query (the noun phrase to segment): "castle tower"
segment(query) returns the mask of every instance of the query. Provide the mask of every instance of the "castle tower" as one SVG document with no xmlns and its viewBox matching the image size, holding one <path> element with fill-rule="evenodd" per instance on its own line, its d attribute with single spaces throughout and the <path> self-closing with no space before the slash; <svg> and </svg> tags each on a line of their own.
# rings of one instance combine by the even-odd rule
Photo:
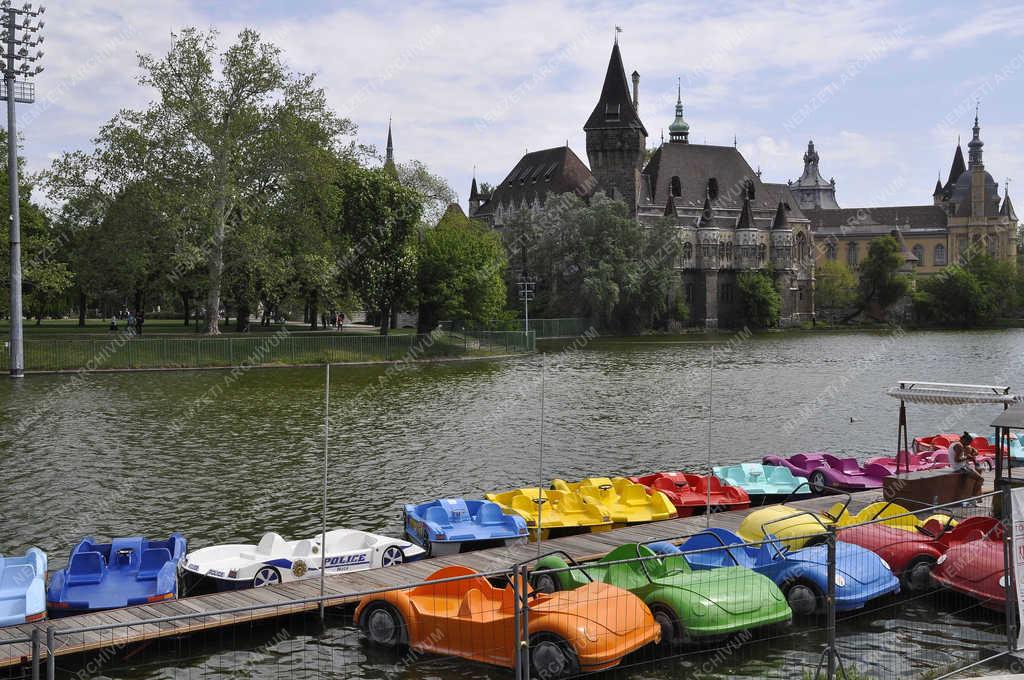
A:
<svg viewBox="0 0 1024 680">
<path fill-rule="evenodd" d="M 968 169 L 971 179 L 970 199 L 972 216 L 981 217 L 986 216 L 986 174 L 982 158 L 982 148 L 984 144 L 980 138 L 980 128 L 977 111 L 974 122 L 972 139 L 968 146 Z"/>
<path fill-rule="evenodd" d="M 394 150 L 392 138 L 391 121 L 389 117 L 388 131 L 386 149 L 386 158 L 383 167 L 385 171 L 394 178 L 398 179 L 397 169 L 394 160 Z"/>
<path fill-rule="evenodd" d="M 675 120 L 669 125 L 670 143 L 680 143 L 684 144 L 688 143 L 689 126 L 683 118 L 683 106 L 681 100 L 681 80 L 677 82 L 677 101 L 675 109 Z"/>
<path fill-rule="evenodd" d="M 720 233 L 714 221 L 713 212 L 711 205 L 710 194 L 707 194 L 698 223 L 697 236 L 699 255 L 698 261 L 704 278 L 704 290 L 703 294 L 705 327 L 709 329 L 716 329 L 718 325 L 719 302 L 718 298 L 719 263 L 719 249 Z"/>
<path fill-rule="evenodd" d="M 803 156 L 804 166 L 803 172 L 800 178 L 789 183 L 791 190 L 795 196 L 801 209 L 839 209 L 838 203 L 835 198 L 835 183 L 834 179 L 827 181 L 820 175 L 819 164 L 820 157 L 814 146 L 813 140 L 809 140 L 807 150 Z"/>
<path fill-rule="evenodd" d="M 469 212 L 468 214 L 470 218 L 476 213 L 479 208 L 481 203 L 481 199 L 474 172 L 471 187 L 468 204 Z"/>
<path fill-rule="evenodd" d="M 646 142 L 647 133 L 631 97 L 617 40 L 613 47 L 599 101 L 584 126 L 587 154 L 591 171 L 599 186 L 610 196 L 626 203 L 631 215 L 635 215 L 640 193 L 641 172 Z"/>
</svg>

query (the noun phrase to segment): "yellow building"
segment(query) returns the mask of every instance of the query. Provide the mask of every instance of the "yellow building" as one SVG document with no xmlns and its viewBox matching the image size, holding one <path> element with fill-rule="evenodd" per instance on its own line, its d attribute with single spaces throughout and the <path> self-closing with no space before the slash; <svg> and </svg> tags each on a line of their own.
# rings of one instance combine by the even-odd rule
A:
<svg viewBox="0 0 1024 680">
<path fill-rule="evenodd" d="M 1018 244 L 1018 220 L 1008 193 L 1000 200 L 997 183 L 983 165 L 979 123 L 976 115 L 969 150 L 969 162 L 965 164 L 962 149 L 958 143 L 946 183 L 937 180 L 930 205 L 853 208 L 839 208 L 834 199 L 835 181 L 826 182 L 818 171 L 818 155 L 811 142 L 804 157 L 805 168 L 801 178 L 790 183 L 791 189 L 811 223 L 815 246 L 817 264 L 827 261 L 840 261 L 854 269 L 867 254 L 871 240 L 886 235 L 893 235 L 902 245 L 907 257 L 907 267 L 923 275 L 935 274 L 950 264 L 961 263 L 977 252 L 1002 260 L 1016 261 Z"/>
</svg>

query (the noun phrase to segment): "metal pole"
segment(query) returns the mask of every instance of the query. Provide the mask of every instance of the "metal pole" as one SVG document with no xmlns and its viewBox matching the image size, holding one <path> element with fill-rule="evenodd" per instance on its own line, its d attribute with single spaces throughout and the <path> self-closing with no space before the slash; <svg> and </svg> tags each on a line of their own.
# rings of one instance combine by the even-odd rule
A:
<svg viewBox="0 0 1024 680">
<path fill-rule="evenodd" d="M 31 674 L 32 680 L 40 680 L 40 632 L 39 628 L 33 628 L 32 633 L 32 651 Z"/>
<path fill-rule="evenodd" d="M 1014 530 L 1011 485 L 1006 481 L 997 482 L 1001 487 L 1002 498 L 1001 519 L 1003 534 L 1003 545 L 1005 596 L 1005 612 L 1007 643 L 1007 650 L 1012 653 L 1016 651 L 1017 643 L 1016 629 L 1017 625 L 1017 586 L 1013 558 L 1013 544 L 1012 539 Z M 996 454 L 998 459 L 999 451 L 997 447 Z"/>
<path fill-rule="evenodd" d="M 543 484 L 544 486 L 543 469 L 544 439 L 545 395 L 545 369 L 546 363 L 543 355 L 541 358 L 541 383 L 540 406 L 540 434 L 538 468 L 537 522 L 537 548 L 538 558 L 541 556 L 542 534 Z"/>
<path fill-rule="evenodd" d="M 708 478 L 706 481 L 707 494 L 706 505 L 706 527 L 710 527 L 711 501 L 711 477 L 713 476 L 712 455 L 712 418 L 713 396 L 713 376 L 715 361 L 715 346 L 711 345 L 711 355 L 709 367 L 708 415 L 707 451 L 708 473 Z"/>
<path fill-rule="evenodd" d="M 514 654 L 514 680 L 524 680 L 528 677 L 524 672 L 522 665 L 522 651 L 523 647 L 522 640 L 521 612 L 520 581 L 518 568 L 514 568 L 511 576 L 514 601 L 514 618 L 515 636 L 514 641 L 515 645 Z"/>
<path fill-rule="evenodd" d="M 15 36 L 16 14 L 14 9 L 6 9 L 7 59 L 5 74 L 5 82 L 7 90 L 7 112 L 9 195 L 10 217 L 9 230 L 10 252 L 10 358 L 9 374 L 11 378 L 23 378 L 24 372 L 22 310 L 22 289 L 20 221 L 17 155 L 17 139 L 14 90 L 15 84 Z"/>
<path fill-rule="evenodd" d="M 520 607 L 520 632 L 518 636 L 520 639 L 520 647 L 519 652 L 521 656 L 520 661 L 523 680 L 529 680 L 531 675 L 530 668 L 529 625 L 529 565 L 523 564 L 521 568 L 522 575 L 520 592 L 522 601 Z"/>
<path fill-rule="evenodd" d="M 47 680 L 55 680 L 55 643 L 54 628 L 51 626 L 47 628 L 47 640 L 46 644 L 47 650 Z"/>
<path fill-rule="evenodd" d="M 836 662 L 837 658 L 836 641 L 836 596 L 835 592 L 836 586 L 836 533 L 834 527 L 829 527 L 827 537 L 827 580 L 828 584 L 826 605 L 827 615 L 827 648 L 828 661 L 827 676 L 829 680 L 834 680 L 836 676 Z"/>
<path fill-rule="evenodd" d="M 329 400 L 330 378 L 330 362 L 326 366 L 325 376 L 324 447 L 323 470 L 322 511 L 322 530 L 320 551 L 321 555 L 320 576 L 320 597 L 324 598 L 325 592 L 326 552 L 327 514 L 329 431 Z M 322 598 L 319 604 L 319 612 L 322 624 L 325 620 L 325 604 Z"/>
</svg>

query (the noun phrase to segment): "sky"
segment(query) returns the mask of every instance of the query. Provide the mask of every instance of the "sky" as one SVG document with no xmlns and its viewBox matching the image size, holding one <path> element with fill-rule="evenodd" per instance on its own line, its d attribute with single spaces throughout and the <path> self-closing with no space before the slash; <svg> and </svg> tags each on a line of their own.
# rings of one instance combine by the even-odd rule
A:
<svg viewBox="0 0 1024 680">
<path fill-rule="evenodd" d="M 76 0 L 47 6 L 43 66 L 35 104 L 19 106 L 19 127 L 30 172 L 44 170 L 62 151 L 89 150 L 97 129 L 122 108 L 145 108 L 155 94 L 138 84 L 137 53 L 164 54 L 174 32 L 187 25 L 216 29 L 225 47 L 244 26 L 253 28 L 281 48 L 290 70 L 315 74 L 333 109 L 357 123 L 359 141 L 383 150 L 389 116 L 393 119 L 396 160 L 418 159 L 449 181 L 465 205 L 474 168 L 479 181 L 500 182 L 525 151 L 568 144 L 586 162 L 583 123 L 597 103 L 617 25 L 625 69 L 641 73 L 639 110 L 653 148 L 673 118 L 678 78 L 693 143 L 736 144 L 751 165 L 762 169 L 765 181 L 780 182 L 800 176 L 807 140 L 814 139 L 823 176 L 836 178 L 838 202 L 844 207 L 928 204 L 940 170 L 945 182 L 958 135 L 966 146 L 979 99 L 985 166 L 1001 185 L 1006 178 L 1020 178 L 1020 192 L 1010 183 L 1011 195 L 1024 192 L 1024 6 L 1017 2 L 612 2 L 561 0 L 387 3 L 247 0 Z"/>
</svg>

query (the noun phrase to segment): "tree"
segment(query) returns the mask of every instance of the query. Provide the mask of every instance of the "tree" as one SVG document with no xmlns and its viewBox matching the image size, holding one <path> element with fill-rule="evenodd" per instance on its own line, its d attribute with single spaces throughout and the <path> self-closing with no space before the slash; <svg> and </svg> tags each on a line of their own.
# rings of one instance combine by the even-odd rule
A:
<svg viewBox="0 0 1024 680">
<path fill-rule="evenodd" d="M 781 297 L 770 276 L 762 271 L 744 271 L 737 276 L 737 285 L 738 299 L 745 322 L 750 326 L 762 328 L 773 326 L 777 324 L 780 316 L 782 301 Z"/>
<path fill-rule="evenodd" d="M 996 259 L 984 254 L 975 254 L 963 267 L 975 277 L 986 300 L 982 302 L 982 306 L 991 308 L 993 316 L 1010 316 L 1016 312 L 1022 301 L 1018 293 L 1022 276 L 1015 264 L 1010 261 Z"/>
<path fill-rule="evenodd" d="M 815 273 L 815 306 L 822 309 L 839 310 L 845 309 L 856 303 L 857 298 L 858 286 L 857 279 L 853 273 L 845 264 L 835 261 L 827 260 L 817 267 Z"/>
<path fill-rule="evenodd" d="M 413 160 L 408 163 L 398 164 L 397 169 L 400 184 L 412 190 L 419 195 L 422 205 L 421 228 L 429 228 L 435 226 L 441 220 L 450 204 L 458 202 L 458 197 L 456 193 L 444 178 L 431 172 L 426 165 L 417 160 Z"/>
<path fill-rule="evenodd" d="M 383 169 L 367 169 L 350 163 L 340 175 L 336 186 L 340 203 L 338 222 L 339 234 L 351 240 L 340 255 L 341 274 L 368 308 L 380 312 L 380 334 L 387 335 L 391 314 L 410 300 L 415 285 L 416 263 L 416 234 L 421 212 L 420 198 L 412 189 L 404 188 Z"/>
<path fill-rule="evenodd" d="M 435 228 L 425 231 L 418 249 L 417 266 L 417 282 L 419 305 L 418 333 L 431 332 L 440 320 L 447 319 L 486 322 L 501 317 L 507 299 L 504 278 L 507 261 L 504 249 L 497 233 L 468 218 L 459 211 L 450 209 L 442 218 Z"/>
<path fill-rule="evenodd" d="M 994 309 L 980 282 L 970 271 L 959 265 L 952 265 L 922 283 L 921 290 L 915 297 L 915 310 L 919 319 L 963 327 L 970 327 L 991 319 L 994 315 Z"/>
<path fill-rule="evenodd" d="M 140 55 L 141 84 L 155 88 L 160 98 L 145 115 L 129 114 L 122 117 L 131 124 L 147 117 L 154 126 L 145 129 L 135 128 L 152 143 L 172 150 L 192 169 L 195 215 L 204 228 L 201 234 L 207 269 L 206 333 L 217 334 L 223 282 L 225 241 L 242 216 L 260 202 L 268 200 L 296 166 L 296 156 L 306 153 L 313 147 L 333 144 L 338 136 L 353 130 L 350 122 L 339 119 L 327 108 L 323 91 L 314 87 L 312 77 L 288 73 L 280 58 L 280 50 L 249 29 L 241 30 L 236 42 L 221 55 L 219 69 L 214 67 L 216 33 L 189 28 L 173 36 L 173 46 L 164 58 Z"/>
<path fill-rule="evenodd" d="M 871 241 L 867 255 L 859 266 L 859 275 L 860 311 L 872 304 L 876 305 L 883 312 L 908 293 L 910 284 L 906 276 L 899 274 L 898 270 L 905 264 L 905 258 L 898 242 L 891 236 L 884 236 Z"/>
</svg>

